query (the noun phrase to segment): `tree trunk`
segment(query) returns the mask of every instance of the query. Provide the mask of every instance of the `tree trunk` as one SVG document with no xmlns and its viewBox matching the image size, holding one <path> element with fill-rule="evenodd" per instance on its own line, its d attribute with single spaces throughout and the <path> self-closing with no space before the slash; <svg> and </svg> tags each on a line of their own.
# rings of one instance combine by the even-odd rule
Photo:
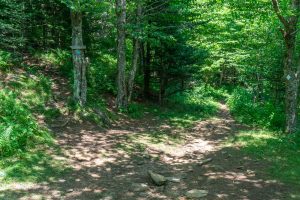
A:
<svg viewBox="0 0 300 200">
<path fill-rule="evenodd" d="M 163 105 L 164 101 L 165 93 L 166 93 L 167 77 L 166 70 L 164 66 L 163 66 L 161 71 L 160 74 L 160 85 L 159 100 L 159 104 L 162 105 Z"/>
<path fill-rule="evenodd" d="M 82 13 L 80 12 L 76 12 L 72 11 L 71 13 L 72 29 L 72 53 L 73 57 L 74 75 L 74 93 L 73 95 L 75 102 L 81 104 L 79 105 L 84 105 L 86 102 L 87 87 L 86 72 L 87 63 L 86 62 L 84 52 L 85 47 L 83 44 L 82 18 Z"/>
<path fill-rule="evenodd" d="M 132 68 L 129 75 L 128 86 L 128 102 L 131 102 L 133 90 L 134 82 L 137 70 L 138 69 L 139 53 L 140 44 L 138 39 L 134 39 L 133 43 L 134 43 L 133 55 L 132 64 Z"/>
<path fill-rule="evenodd" d="M 133 53 L 132 64 L 132 68 L 129 76 L 128 85 L 128 102 L 131 102 L 133 90 L 134 82 L 136 74 L 138 67 L 139 61 L 140 47 L 140 43 L 139 38 L 134 38 L 133 41 Z M 138 33 L 140 30 L 140 21 L 142 13 L 142 6 L 140 2 L 138 2 L 137 9 L 137 19 L 136 24 L 138 28 L 137 31 Z"/>
<path fill-rule="evenodd" d="M 117 108 L 127 107 L 127 102 L 126 81 L 125 75 L 126 63 L 126 34 L 125 30 L 126 20 L 126 0 L 116 0 L 116 4 L 117 24 L 117 49 L 118 59 L 117 57 L 118 73 L 117 82 L 118 92 L 117 96 L 116 103 Z"/>
<path fill-rule="evenodd" d="M 285 42 L 286 48 L 285 58 L 284 63 L 284 76 L 286 85 L 285 94 L 285 104 L 286 124 L 286 133 L 290 134 L 291 133 L 295 132 L 297 128 L 297 102 L 299 77 L 297 75 L 297 69 L 295 66 L 295 59 L 296 36 L 297 22 L 298 20 L 294 19 L 296 20 L 290 21 L 290 26 L 286 28 L 283 34 Z"/>
<path fill-rule="evenodd" d="M 144 65 L 144 98 L 149 98 L 150 82 L 150 67 L 151 57 L 150 46 L 149 42 L 147 42 L 146 47 L 146 55 Z"/>
<path fill-rule="evenodd" d="M 286 49 L 284 68 L 285 74 L 285 81 L 286 85 L 285 92 L 285 100 L 286 128 L 285 132 L 289 134 L 295 132 L 297 128 L 297 102 L 298 94 L 299 80 L 298 73 L 293 65 L 296 63 L 292 61 L 294 60 L 295 46 L 296 39 L 295 36 L 289 37 L 290 34 L 286 34 L 285 38 L 287 50 Z M 293 34 L 292 31 L 291 34 Z"/>
<path fill-rule="evenodd" d="M 159 104 L 162 105 L 163 105 L 164 101 L 164 99 L 166 91 L 167 81 L 168 83 L 167 74 L 167 69 L 164 62 L 163 61 L 163 53 L 161 50 L 160 55 L 160 62 L 161 68 L 159 73 L 160 77 L 160 85 L 159 100 Z"/>
<path fill-rule="evenodd" d="M 286 81 L 286 133 L 294 133 L 297 129 L 297 101 L 298 95 L 299 79 L 295 76 L 288 81 Z"/>
<path fill-rule="evenodd" d="M 300 68 L 300 58 L 295 58 L 296 41 L 298 21 L 299 20 L 300 4 L 300 0 L 292 0 L 290 4 L 291 12 L 290 16 L 286 18 L 282 14 L 277 0 L 272 0 L 274 10 L 278 18 L 284 27 L 281 31 L 285 42 L 286 50 L 284 64 L 284 77 L 286 85 L 285 94 L 285 104 L 286 126 L 286 133 L 290 134 L 295 132 L 297 128 L 297 103 L 299 82 Z"/>
</svg>

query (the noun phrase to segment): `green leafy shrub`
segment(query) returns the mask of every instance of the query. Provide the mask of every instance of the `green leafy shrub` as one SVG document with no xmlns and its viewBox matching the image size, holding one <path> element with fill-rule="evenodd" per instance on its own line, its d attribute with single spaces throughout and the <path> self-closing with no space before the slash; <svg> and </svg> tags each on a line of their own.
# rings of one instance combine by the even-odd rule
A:
<svg viewBox="0 0 300 200">
<path fill-rule="evenodd" d="M 6 69 L 11 65 L 12 59 L 11 54 L 8 52 L 0 50 L 0 69 Z"/>
<path fill-rule="evenodd" d="M 254 102 L 254 95 L 249 91 L 243 88 L 238 88 L 233 91 L 231 96 L 229 97 L 227 102 L 232 113 L 236 116 L 238 120 L 244 123 L 255 125 L 276 130 L 281 129 L 284 125 L 284 116 L 283 112 L 282 107 L 277 107 L 271 102 Z"/>
<path fill-rule="evenodd" d="M 63 75 L 67 77 L 72 77 L 72 68 L 73 70 L 72 63 L 72 57 L 71 52 L 66 50 L 60 49 L 54 49 L 48 52 L 36 52 L 34 56 L 36 58 L 42 62 L 48 65 L 52 65 L 54 67 L 59 69 L 59 70 L 62 74 Z"/>
<path fill-rule="evenodd" d="M 15 95 L 7 90 L 1 90 L 0 93 L 0 155 L 3 156 L 11 155 L 14 153 L 22 151 L 26 149 L 26 148 L 33 139 L 36 139 L 43 133 L 34 119 L 27 107 L 19 101 L 17 99 Z"/>
<path fill-rule="evenodd" d="M 88 74 L 89 78 L 89 83 L 94 93 L 102 92 L 107 93 L 111 93 L 116 94 L 116 83 L 115 85 L 117 75 L 116 68 L 116 58 L 109 54 L 102 54 L 104 55 L 100 55 L 93 60 L 89 66 Z"/>
<path fill-rule="evenodd" d="M 143 105 L 136 103 L 133 103 L 129 104 L 127 109 L 125 113 L 129 115 L 130 117 L 135 118 L 141 118 L 143 115 L 145 111 L 144 107 L 143 106 Z"/>
<path fill-rule="evenodd" d="M 202 86 L 194 88 L 193 92 L 195 95 L 200 96 L 204 98 L 207 97 L 212 98 L 216 100 L 225 100 L 228 96 L 228 94 L 226 90 L 222 89 L 216 89 L 213 87 L 209 85 L 205 86 Z"/>
<path fill-rule="evenodd" d="M 171 107 L 175 108 L 183 112 L 190 113 L 190 114 L 198 116 L 209 115 L 214 114 L 217 109 L 218 105 L 217 107 L 214 96 L 218 99 L 222 96 L 221 92 L 217 91 L 210 87 L 209 88 L 201 87 L 196 87 L 194 89 L 173 95 L 169 98 L 168 99 L 168 103 L 169 103 Z"/>
</svg>

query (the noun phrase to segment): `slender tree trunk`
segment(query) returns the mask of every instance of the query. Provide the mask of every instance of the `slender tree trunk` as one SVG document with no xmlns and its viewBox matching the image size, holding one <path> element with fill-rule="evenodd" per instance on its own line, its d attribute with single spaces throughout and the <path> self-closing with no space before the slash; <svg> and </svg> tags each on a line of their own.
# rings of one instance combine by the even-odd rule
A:
<svg viewBox="0 0 300 200">
<path fill-rule="evenodd" d="M 151 57 L 150 46 L 149 42 L 147 42 L 146 47 L 146 55 L 144 65 L 144 98 L 149 98 L 150 94 L 149 96 L 150 91 L 149 93 L 150 87 L 150 67 Z"/>
<path fill-rule="evenodd" d="M 140 45 L 140 43 L 139 38 L 134 38 L 133 41 L 133 55 L 132 64 L 132 68 L 130 72 L 128 83 L 128 101 L 131 102 L 133 90 L 134 82 L 135 78 L 139 63 Z M 137 32 L 140 32 L 140 21 L 142 13 L 142 7 L 141 2 L 138 2 L 137 9 L 136 14 L 137 12 L 137 19 L 136 23 L 137 27 L 138 27 Z"/>
<path fill-rule="evenodd" d="M 159 104 L 162 105 L 163 105 L 164 101 L 165 94 L 166 90 L 167 80 L 165 67 L 164 66 L 161 72 L 160 79 L 160 87 L 159 100 Z"/>
<path fill-rule="evenodd" d="M 297 127 L 297 102 L 298 94 L 299 82 L 299 78 L 298 76 L 299 72 L 295 71 L 294 66 L 293 68 L 294 62 L 293 63 L 294 58 L 295 44 L 295 39 L 290 38 L 286 38 L 287 48 L 285 58 L 285 67 L 284 65 L 285 71 L 285 80 L 286 85 L 285 92 L 285 101 L 286 123 L 286 133 L 292 133 L 296 131 Z"/>
<path fill-rule="evenodd" d="M 116 101 L 116 105 L 118 108 L 127 107 L 127 102 L 126 81 L 125 75 L 126 63 L 126 34 L 125 30 L 126 20 L 126 0 L 116 0 L 116 4 L 117 24 L 117 49 L 118 59 L 117 57 L 118 73 L 117 82 L 118 92 Z"/>
<path fill-rule="evenodd" d="M 72 53 L 73 57 L 74 73 L 74 93 L 73 95 L 75 102 L 81 104 L 79 105 L 84 105 L 86 102 L 87 87 L 86 72 L 87 63 L 86 62 L 84 52 L 85 47 L 83 44 L 83 40 L 82 19 L 82 13 L 80 12 L 76 12 L 72 11 L 71 13 L 72 29 Z"/>
<path fill-rule="evenodd" d="M 168 83 L 167 74 L 167 69 L 163 61 L 163 52 L 160 52 L 160 61 L 161 69 L 159 75 L 160 73 L 160 85 L 159 100 L 159 104 L 162 105 L 163 105 L 164 101 L 164 99 L 166 91 L 167 81 Z"/>
<path fill-rule="evenodd" d="M 128 102 L 131 102 L 133 90 L 134 82 L 136 74 L 138 68 L 139 54 L 140 43 L 139 43 L 138 39 L 134 39 L 133 42 L 134 44 L 132 64 L 132 68 L 129 75 L 128 86 Z"/>
<path fill-rule="evenodd" d="M 219 86 L 221 87 L 223 83 L 224 73 L 224 68 L 222 64 L 220 73 Z"/>
</svg>

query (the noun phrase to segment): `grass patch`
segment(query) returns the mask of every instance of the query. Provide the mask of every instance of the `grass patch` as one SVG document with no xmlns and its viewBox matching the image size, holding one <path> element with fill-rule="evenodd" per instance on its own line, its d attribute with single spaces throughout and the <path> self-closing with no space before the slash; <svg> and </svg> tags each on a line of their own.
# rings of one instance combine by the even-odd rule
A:
<svg viewBox="0 0 300 200">
<path fill-rule="evenodd" d="M 249 155 L 255 157 L 256 159 L 267 160 L 270 164 L 268 169 L 268 173 L 271 177 L 286 183 L 289 183 L 298 187 L 300 187 L 300 138 L 299 134 L 297 135 L 283 135 L 280 133 L 268 131 L 260 130 L 261 131 L 248 131 L 242 132 L 235 136 L 231 142 L 231 144 L 240 146 L 242 150 Z"/>
<path fill-rule="evenodd" d="M 15 157 L 10 157 L 0 160 L 0 169 L 2 173 L 2 177 L 0 179 L 0 183 L 5 184 L 19 182 L 37 183 L 47 181 L 54 181 L 60 179 L 61 175 L 69 171 L 71 168 L 67 167 L 63 161 L 55 159 L 43 150 L 34 149 L 14 156 Z"/>
<path fill-rule="evenodd" d="M 194 124 L 197 121 L 209 118 L 215 115 L 218 110 L 219 106 L 219 101 L 223 100 L 227 98 L 227 93 L 223 90 L 216 90 L 210 87 L 198 87 L 191 90 L 180 93 L 173 95 L 165 100 L 165 104 L 161 106 L 154 104 L 145 104 L 133 103 L 129 105 L 127 110 L 120 110 L 124 113 L 130 117 L 136 119 L 143 118 L 147 114 L 151 114 L 152 117 L 156 117 L 160 120 L 175 128 L 188 128 Z"/>
<path fill-rule="evenodd" d="M 0 92 L 0 156 L 9 156 L 14 154 L 25 150 L 29 147 L 34 143 L 49 141 L 51 140 L 51 138 L 47 131 L 40 127 L 25 104 L 18 99 L 15 93 L 12 92 L 5 89 L 1 89 Z"/>
</svg>

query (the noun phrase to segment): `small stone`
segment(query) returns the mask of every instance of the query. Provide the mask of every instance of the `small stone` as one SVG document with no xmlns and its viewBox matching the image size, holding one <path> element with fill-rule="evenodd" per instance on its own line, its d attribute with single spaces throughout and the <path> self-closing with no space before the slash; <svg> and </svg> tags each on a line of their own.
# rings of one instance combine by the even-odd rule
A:
<svg viewBox="0 0 300 200">
<path fill-rule="evenodd" d="M 137 192 L 143 192 L 147 190 L 148 190 L 148 185 L 143 183 L 133 183 L 132 186 L 132 191 Z"/>
<path fill-rule="evenodd" d="M 140 194 L 139 192 L 139 196 L 143 197 L 147 197 L 148 195 L 149 194 L 145 192 L 141 192 Z"/>
<path fill-rule="evenodd" d="M 208 191 L 206 190 L 200 190 L 194 189 L 192 190 L 191 190 L 186 193 L 186 197 L 189 198 L 200 198 L 204 197 L 208 195 Z"/>
<path fill-rule="evenodd" d="M 167 181 L 175 183 L 180 183 L 180 178 L 172 177 L 167 177 L 167 179 L 166 177 Z"/>
<path fill-rule="evenodd" d="M 160 186 L 165 185 L 167 181 L 167 179 L 163 176 L 159 174 L 155 173 L 151 171 L 148 171 L 148 173 L 150 177 L 155 184 L 155 185 Z"/>
<path fill-rule="evenodd" d="M 113 200 L 113 197 L 111 196 L 106 196 L 100 199 L 101 200 Z"/>
<path fill-rule="evenodd" d="M 66 193 L 71 193 L 75 190 L 72 189 L 70 189 L 66 191 L 68 192 Z"/>
</svg>

